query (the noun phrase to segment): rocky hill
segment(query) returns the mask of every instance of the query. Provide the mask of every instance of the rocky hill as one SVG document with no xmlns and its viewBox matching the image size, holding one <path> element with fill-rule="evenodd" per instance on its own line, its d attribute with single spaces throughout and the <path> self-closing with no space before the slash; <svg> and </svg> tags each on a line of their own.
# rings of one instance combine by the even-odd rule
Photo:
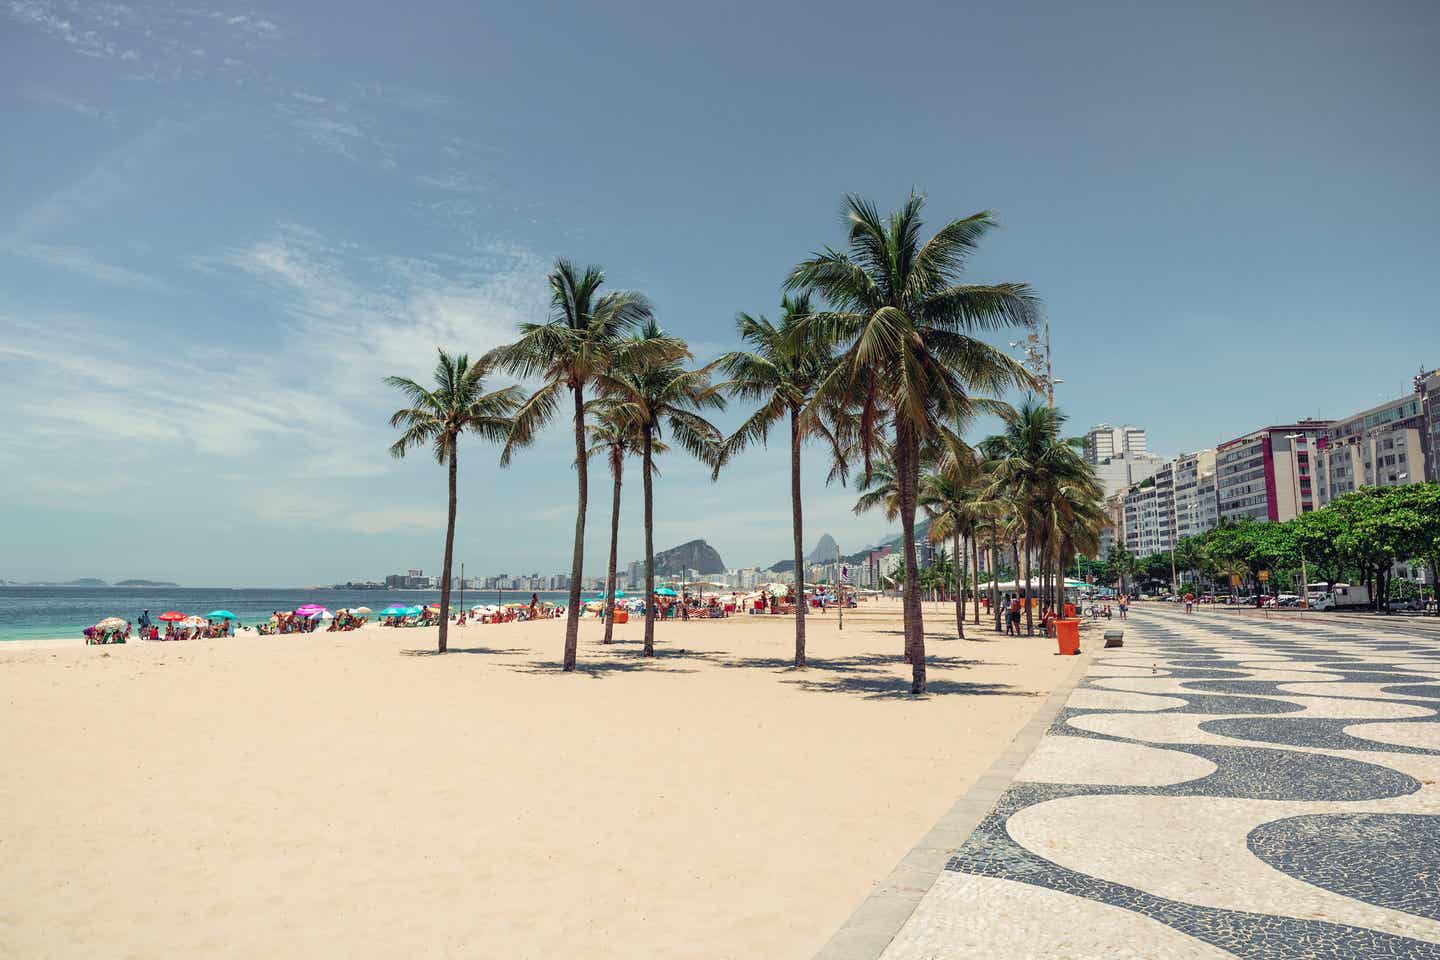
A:
<svg viewBox="0 0 1440 960">
<path fill-rule="evenodd" d="M 821 536 L 815 547 L 807 557 L 809 563 L 826 563 L 835 561 L 839 549 L 838 545 L 832 536 L 827 533 Z"/>
<path fill-rule="evenodd" d="M 683 569 L 697 570 L 703 574 L 722 573 L 726 570 L 723 560 L 716 550 L 702 539 L 698 539 L 655 553 L 655 571 L 657 575 L 670 576 L 679 575 Z"/>
</svg>

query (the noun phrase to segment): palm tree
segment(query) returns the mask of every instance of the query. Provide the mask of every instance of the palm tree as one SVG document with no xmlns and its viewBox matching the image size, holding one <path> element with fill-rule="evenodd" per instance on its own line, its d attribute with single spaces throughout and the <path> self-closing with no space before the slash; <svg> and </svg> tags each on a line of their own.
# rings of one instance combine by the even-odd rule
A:
<svg viewBox="0 0 1440 960">
<path fill-rule="evenodd" d="M 834 464 L 829 479 L 846 477 L 847 463 L 840 438 L 842 411 L 826 410 L 811 405 L 815 389 L 829 370 L 832 361 L 830 347 L 806 335 L 802 324 L 811 312 L 810 294 L 805 292 L 782 298 L 781 321 L 777 327 L 762 315 L 757 318 L 741 312 L 737 318 L 737 331 L 751 349 L 726 353 L 712 364 L 729 378 L 717 386 L 728 395 L 761 404 L 722 445 L 716 470 L 752 442 L 767 443 L 769 430 L 784 419 L 789 422 L 793 557 L 802 596 L 805 564 L 801 488 L 801 447 L 808 438 L 824 438 L 831 446 Z M 806 663 L 805 603 L 796 602 L 794 666 L 803 667 Z"/>
<path fill-rule="evenodd" d="M 435 387 L 429 390 L 409 378 L 394 376 L 385 378 L 385 383 L 402 391 L 410 405 L 396 411 L 390 418 L 391 427 L 404 431 L 389 449 L 392 456 L 402 459 L 410 449 L 429 445 L 437 462 L 448 467 L 448 505 L 441 588 L 438 651 L 445 654 L 447 648 L 454 538 L 457 504 L 458 439 L 466 431 L 493 441 L 503 441 L 513 426 L 512 414 L 519 402 L 521 391 L 513 386 L 486 392 L 483 381 L 492 364 L 485 358 L 472 363 L 464 353 L 454 358 L 441 349 L 434 373 Z"/>
<path fill-rule="evenodd" d="M 588 491 L 585 425 L 585 387 L 610 364 L 612 352 L 621 334 L 651 318 L 652 310 L 648 299 L 637 293 L 623 290 L 600 295 L 605 273 L 594 265 L 582 271 L 562 258 L 548 277 L 551 289 L 551 318 L 545 323 L 521 323 L 519 340 L 491 351 L 496 365 L 521 377 L 542 379 L 543 385 L 520 406 L 500 461 L 507 466 L 515 449 L 530 444 L 539 429 L 559 412 L 562 391 L 568 390 L 573 397 L 573 423 L 578 494 L 563 666 L 564 671 L 574 670 L 576 661 Z"/>
<path fill-rule="evenodd" d="M 654 657 L 654 628 L 653 459 L 665 427 L 679 445 L 712 468 L 718 461 L 723 437 L 719 430 L 698 412 L 704 409 L 724 409 L 725 398 L 711 382 L 709 368 L 686 370 L 674 354 L 691 357 L 681 341 L 662 332 L 651 320 L 633 337 L 616 349 L 616 363 L 595 378 L 598 388 L 622 420 L 633 425 L 639 434 L 642 463 L 646 576 L 645 589 L 646 612 L 644 638 L 644 657 Z"/>
<path fill-rule="evenodd" d="M 1058 410 L 1052 410 L 1043 404 L 1028 401 L 1019 408 L 1002 414 L 1005 421 L 1005 431 L 982 442 L 981 449 L 990 464 L 992 472 L 990 494 L 1010 498 L 1019 519 L 1025 546 L 1023 557 L 1025 571 L 1026 633 L 1033 634 L 1032 556 L 1049 557 L 1055 534 L 1049 515 L 1050 506 L 1062 484 L 1094 484 L 1093 471 L 1079 454 L 1076 442 L 1060 438 L 1059 431 L 1067 417 Z"/>
<path fill-rule="evenodd" d="M 931 519 L 929 535 L 931 542 L 940 543 L 948 539 L 953 540 L 953 554 L 960 565 L 958 585 L 954 598 L 958 638 L 964 639 L 964 609 L 968 562 L 962 543 L 962 538 L 974 543 L 979 516 L 981 466 L 979 458 L 968 445 L 956 444 L 947 451 L 934 472 L 924 473 L 919 482 L 918 502 Z M 978 624 L 978 604 L 976 614 Z"/>
<path fill-rule="evenodd" d="M 923 623 L 918 589 L 914 532 L 921 444 L 942 425 L 962 419 L 975 408 L 972 390 L 993 397 L 1012 387 L 1033 388 L 1036 382 L 1016 361 L 971 335 L 977 331 L 1035 323 L 1037 303 L 1024 284 L 975 285 L 958 282 L 964 263 L 995 223 L 988 211 L 945 224 L 927 241 L 921 242 L 923 198 L 912 194 L 902 209 L 884 221 L 872 203 L 853 195 L 845 197 L 848 253 L 828 248 L 795 266 L 786 282 L 788 290 L 815 289 L 832 309 L 815 313 L 807 324 L 824 341 L 844 345 L 834 369 L 821 384 L 812 403 L 843 402 L 856 407 L 867 468 L 878 423 L 891 422 L 906 575 L 904 595 L 906 650 L 912 666 L 912 693 L 923 693 L 926 685 Z"/>
<path fill-rule="evenodd" d="M 604 610 L 605 629 L 602 644 L 610 644 L 613 640 L 614 613 L 618 559 L 618 541 L 624 459 L 639 452 L 641 441 L 639 430 L 606 398 L 596 398 L 586 403 L 592 412 L 593 422 L 586 425 L 591 444 L 587 453 L 591 456 L 603 454 L 609 466 L 613 481 L 612 512 Z M 667 449 L 663 443 L 655 441 L 655 452 L 662 452 Z"/>
</svg>

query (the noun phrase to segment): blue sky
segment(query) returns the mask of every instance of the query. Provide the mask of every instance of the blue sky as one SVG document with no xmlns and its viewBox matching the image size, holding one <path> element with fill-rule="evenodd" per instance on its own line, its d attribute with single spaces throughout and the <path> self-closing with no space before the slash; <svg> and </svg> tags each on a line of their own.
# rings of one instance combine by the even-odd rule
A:
<svg viewBox="0 0 1440 960">
<path fill-rule="evenodd" d="M 556 255 L 604 265 L 613 284 L 649 293 L 665 326 L 688 337 L 702 360 L 731 344 L 735 310 L 774 312 L 784 272 L 813 248 L 841 241 L 839 198 L 854 190 L 891 209 L 912 187 L 928 194 L 931 221 L 991 208 L 1003 224 L 971 266 L 975 280 L 1028 280 L 1048 304 L 1063 406 L 1077 431 L 1098 420 L 1141 423 L 1164 454 L 1208 446 L 1275 419 L 1348 413 L 1404 391 L 1419 364 L 1440 365 L 1437 178 L 1440 8 L 1431 3 L 739 4 L 692 10 L 672 4 L 212 4 L 0 0 L 0 400 L 10 419 L 0 451 L 0 578 L 159 577 L 189 584 L 298 585 L 440 566 L 444 474 L 430 462 L 389 460 L 385 374 L 428 375 L 436 344 L 480 354 L 545 311 L 544 274 Z M 474 572 L 567 569 L 574 489 L 563 427 L 505 471 L 482 445 L 464 447 L 458 554 Z M 657 489 L 658 543 L 705 536 L 733 567 L 787 555 L 788 503 L 784 445 L 743 459 L 718 484 L 674 454 Z M 848 551 L 877 539 L 884 524 L 848 514 L 853 492 L 824 486 L 819 451 L 808 460 L 807 540 L 829 530 Z M 588 569 L 600 572 L 608 523 L 608 484 L 593 483 Z M 640 556 L 638 482 L 628 489 L 622 560 Z"/>
</svg>

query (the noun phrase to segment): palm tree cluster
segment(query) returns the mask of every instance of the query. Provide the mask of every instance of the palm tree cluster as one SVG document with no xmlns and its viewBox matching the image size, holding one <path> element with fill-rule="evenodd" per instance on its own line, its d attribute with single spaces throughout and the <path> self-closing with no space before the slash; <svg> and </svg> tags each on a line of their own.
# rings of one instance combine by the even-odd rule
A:
<svg viewBox="0 0 1440 960">
<path fill-rule="evenodd" d="M 568 405 L 574 433 L 577 507 L 563 669 L 576 665 L 590 456 L 604 456 L 613 479 L 605 639 L 611 640 L 623 465 L 626 457 L 639 456 L 644 499 L 646 598 L 654 593 L 653 505 L 654 458 L 673 443 L 718 472 L 783 424 L 788 434 L 794 563 L 801 591 L 804 575 L 801 452 L 806 442 L 822 441 L 831 459 L 828 480 L 846 481 L 852 467 L 859 472 L 860 510 L 880 507 L 902 526 L 904 658 L 911 666 L 913 693 L 926 690 L 926 662 L 920 574 L 915 541 L 917 510 L 929 516 L 931 538 L 952 545 L 940 569 L 926 574 L 932 587 L 955 595 L 957 629 L 963 637 L 966 591 L 985 551 L 993 571 L 1006 544 L 1018 564 L 1023 542 L 1027 583 L 1035 571 L 1049 590 L 1076 551 L 1092 550 L 1099 510 L 1094 478 L 1058 431 L 1064 416 L 1029 404 L 1015 411 L 997 399 L 1010 390 L 1032 391 L 1038 385 L 1022 365 L 980 338 L 983 333 L 1037 323 L 1038 301 L 1024 283 L 973 284 L 961 279 L 969 259 L 996 224 L 989 211 L 947 222 L 925 239 L 922 196 L 913 195 L 888 218 L 858 195 L 844 198 L 844 247 L 823 247 L 788 272 L 778 322 L 741 312 L 736 321 L 743 347 L 698 368 L 685 342 L 661 330 L 648 299 L 630 290 L 602 293 L 604 272 L 559 261 L 551 275 L 551 318 L 521 325 L 518 340 L 492 351 L 476 366 L 540 384 L 527 397 L 514 388 L 492 394 L 469 421 L 457 413 L 436 413 L 437 456 L 450 464 L 451 494 L 444 574 L 448 591 L 454 520 L 454 441 L 465 428 L 501 443 L 504 465 Z M 757 406 L 727 438 L 704 415 L 725 406 L 727 396 Z M 1006 416 L 1006 430 L 973 448 L 960 439 L 965 428 L 982 412 Z M 457 362 L 442 351 L 436 402 L 442 409 L 479 401 L 451 397 L 442 381 Z M 795 616 L 795 666 L 807 663 L 804 603 Z M 654 655 L 654 612 L 647 603 L 644 650 Z M 414 399 L 425 391 L 410 382 L 391 379 Z M 419 439 L 395 445 L 398 456 Z"/>
</svg>

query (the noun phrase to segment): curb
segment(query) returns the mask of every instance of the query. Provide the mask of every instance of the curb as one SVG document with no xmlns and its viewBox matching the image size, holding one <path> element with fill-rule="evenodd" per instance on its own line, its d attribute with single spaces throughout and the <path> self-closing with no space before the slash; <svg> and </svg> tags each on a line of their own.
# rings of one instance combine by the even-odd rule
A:
<svg viewBox="0 0 1440 960">
<path fill-rule="evenodd" d="M 993 764 L 913 847 L 819 951 L 814 960 L 878 960 L 940 874 L 949 858 L 963 845 L 1011 783 L 1084 676 L 1091 657 L 1077 656 L 1068 676 L 1061 681 Z"/>
</svg>

